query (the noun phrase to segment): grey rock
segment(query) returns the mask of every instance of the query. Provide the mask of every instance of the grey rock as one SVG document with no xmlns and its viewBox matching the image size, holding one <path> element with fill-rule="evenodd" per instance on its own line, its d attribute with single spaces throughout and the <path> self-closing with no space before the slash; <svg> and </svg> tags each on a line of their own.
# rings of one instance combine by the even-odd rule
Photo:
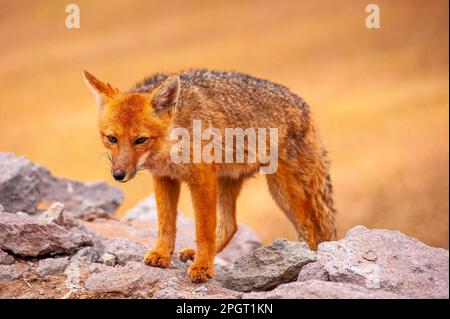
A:
<svg viewBox="0 0 450 319">
<path fill-rule="evenodd" d="M 89 291 L 99 293 L 103 293 L 118 294 L 138 298 L 149 298 L 151 295 L 151 288 L 158 282 L 167 276 L 167 270 L 147 266 L 142 263 L 130 262 L 124 266 L 120 266 L 98 273 L 92 274 L 86 281 L 84 288 Z"/>
<path fill-rule="evenodd" d="M 151 298 L 154 299 L 179 299 L 180 295 L 180 288 L 181 290 L 179 279 L 176 277 L 172 277 L 167 280 L 162 282 L 158 287 L 154 293 Z"/>
<path fill-rule="evenodd" d="M 14 257 L 5 252 L 1 249 L 0 250 L 0 265 L 9 265 L 14 263 L 15 262 Z"/>
<path fill-rule="evenodd" d="M 91 212 L 94 210 L 101 210 L 110 214 L 114 213 L 122 202 L 124 197 L 123 192 L 117 187 L 111 186 L 104 182 L 81 182 L 63 178 L 58 178 L 51 175 L 49 171 L 40 166 L 39 175 L 41 182 L 41 189 L 42 197 L 45 202 L 60 202 L 64 204 L 67 212 L 78 218 L 82 218 L 85 212 Z"/>
<path fill-rule="evenodd" d="M 0 248 L 21 256 L 28 257 L 36 257 L 51 254 L 56 254 L 71 253 L 80 247 L 85 246 L 93 245 L 92 239 L 86 234 L 76 229 L 68 230 L 54 223 L 41 221 L 31 216 L 17 216 L 16 214 L 4 213 L 0 213 Z"/>
<path fill-rule="evenodd" d="M 398 299 L 403 297 L 393 293 L 381 290 L 371 290 L 362 286 L 345 283 L 329 282 L 317 280 L 310 280 L 306 281 L 283 284 L 270 291 L 264 292 L 254 292 L 242 295 L 242 299 Z"/>
<path fill-rule="evenodd" d="M 237 231 L 229 243 L 222 252 L 217 255 L 217 257 L 223 260 L 232 264 L 235 260 L 248 254 L 261 246 L 262 242 L 259 236 L 255 232 L 245 225 L 239 224 Z"/>
<path fill-rule="evenodd" d="M 5 211 L 11 212 L 24 211 L 31 213 L 37 212 L 37 206 L 41 198 L 40 185 L 40 179 L 37 171 L 38 169 L 35 165 L 23 156 L 17 157 L 11 153 L 6 153 L 0 152 L 0 175 L 0 199 Z"/>
<path fill-rule="evenodd" d="M 269 290 L 281 284 L 296 280 L 300 271 L 303 266 L 316 260 L 315 252 L 311 251 L 306 243 L 291 242 L 285 239 L 277 239 L 269 245 L 257 249 L 253 252 L 239 259 L 235 262 L 231 271 L 229 272 L 224 284 L 226 288 L 244 292 L 253 291 Z"/>
<path fill-rule="evenodd" d="M 3 212 L 4 210 L 4 208 L 2 204 L 0 202 L 0 212 Z"/>
<path fill-rule="evenodd" d="M 14 265 L 0 265 L 0 280 L 4 280 L 9 281 L 18 279 L 22 277 L 23 275 L 21 271 Z"/>
<path fill-rule="evenodd" d="M 70 259 L 71 264 L 72 263 L 85 264 L 90 264 L 95 262 L 99 259 L 97 250 L 93 247 L 85 247 L 76 252 Z"/>
<path fill-rule="evenodd" d="M 147 251 L 147 248 L 141 244 L 135 241 L 122 238 L 113 238 L 106 243 L 105 248 L 105 252 L 115 256 L 115 260 L 119 265 L 123 265 L 130 261 L 142 262 L 144 256 Z"/>
<path fill-rule="evenodd" d="M 328 281 L 329 279 L 328 273 L 322 265 L 317 262 L 313 262 L 315 263 L 310 263 L 301 268 L 298 278 L 298 281 L 317 280 L 319 280 Z"/>
<path fill-rule="evenodd" d="M 181 279 L 175 276 L 164 279 L 157 284 L 151 297 L 153 299 L 225 299 L 232 299 L 239 298 L 243 294 L 230 290 L 226 289 L 220 286 L 212 278 L 208 283 L 199 285 L 193 284 L 186 278 Z"/>
<path fill-rule="evenodd" d="M 53 204 L 47 209 L 47 210 L 42 213 L 39 217 L 40 220 L 45 221 L 52 222 L 59 225 L 63 226 L 64 224 L 64 218 L 63 214 L 64 210 L 64 205 L 61 203 L 57 202 Z"/>
<path fill-rule="evenodd" d="M 45 168 L 37 164 L 33 163 L 24 157 L 15 155 L 11 153 L 6 153 L 0 152 L 0 170 L 2 173 L 0 177 L 0 199 L 5 211 L 15 213 L 19 211 L 23 211 L 32 214 L 38 212 L 37 206 L 41 202 L 47 203 L 60 202 L 65 205 L 66 211 L 77 217 L 82 216 L 85 211 L 98 209 L 110 214 L 114 213 L 123 200 L 124 196 L 122 191 L 118 187 L 110 186 L 103 182 L 93 182 L 87 183 L 75 181 L 68 179 L 55 177 Z"/>
<path fill-rule="evenodd" d="M 362 226 L 357 226 L 350 230 L 342 240 L 333 242 L 324 242 L 319 245 L 317 253 L 317 260 L 328 273 L 331 281 L 356 284 L 372 289 L 381 289 L 401 295 L 417 298 L 449 298 L 449 254 L 448 250 L 430 247 L 415 239 L 396 231 L 380 230 L 370 230 Z"/>
<path fill-rule="evenodd" d="M 66 257 L 62 258 L 47 258 L 39 261 L 39 262 L 36 268 L 36 273 L 41 277 L 42 277 L 59 274 L 59 273 L 63 273 L 69 263 L 69 259 Z"/>
<path fill-rule="evenodd" d="M 92 273 L 99 273 L 108 270 L 112 269 L 112 267 L 110 267 L 107 265 L 100 263 L 93 263 L 89 265 L 89 272 Z"/>
<path fill-rule="evenodd" d="M 115 266 L 116 264 L 116 256 L 115 256 L 112 254 L 106 252 L 100 257 L 98 261 L 103 264 L 109 266 Z"/>
</svg>

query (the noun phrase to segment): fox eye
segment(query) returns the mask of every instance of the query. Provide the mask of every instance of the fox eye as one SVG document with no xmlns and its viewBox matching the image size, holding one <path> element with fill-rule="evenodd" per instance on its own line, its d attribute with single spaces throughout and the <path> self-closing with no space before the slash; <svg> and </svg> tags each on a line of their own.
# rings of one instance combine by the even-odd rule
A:
<svg viewBox="0 0 450 319">
<path fill-rule="evenodd" d="M 135 140 L 135 145 L 137 145 L 144 144 L 148 139 L 148 137 L 140 137 Z"/>
<path fill-rule="evenodd" d="M 113 144 L 117 143 L 117 139 L 116 137 L 112 135 L 108 135 L 107 138 L 110 143 Z"/>
</svg>

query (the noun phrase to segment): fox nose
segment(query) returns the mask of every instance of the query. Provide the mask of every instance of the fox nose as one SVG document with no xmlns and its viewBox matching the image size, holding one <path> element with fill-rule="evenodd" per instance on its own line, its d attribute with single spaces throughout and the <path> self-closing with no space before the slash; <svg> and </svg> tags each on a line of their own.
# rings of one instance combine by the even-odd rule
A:
<svg viewBox="0 0 450 319">
<path fill-rule="evenodd" d="M 114 179 L 118 181 L 122 181 L 125 177 L 126 176 L 126 172 L 122 170 L 119 169 L 112 172 L 114 173 L 112 174 Z"/>
</svg>

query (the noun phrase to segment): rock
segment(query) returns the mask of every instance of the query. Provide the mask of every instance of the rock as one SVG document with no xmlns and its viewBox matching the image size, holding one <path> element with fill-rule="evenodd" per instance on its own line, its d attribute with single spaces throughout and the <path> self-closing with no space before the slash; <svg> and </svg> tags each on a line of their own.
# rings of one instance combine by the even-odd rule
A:
<svg viewBox="0 0 450 319">
<path fill-rule="evenodd" d="M 99 259 L 98 261 L 103 264 L 109 266 L 115 266 L 116 264 L 116 256 L 113 255 L 109 253 L 104 253 Z"/>
<path fill-rule="evenodd" d="M 390 292 L 379 290 L 373 290 L 357 285 L 345 283 L 329 282 L 317 280 L 310 280 L 306 281 L 283 284 L 270 291 L 264 292 L 254 292 L 242 295 L 242 299 L 397 299 L 402 297 Z"/>
<path fill-rule="evenodd" d="M 53 204 L 48 209 L 39 216 L 39 219 L 43 221 L 53 222 L 54 223 L 63 226 L 64 224 L 64 219 L 63 215 L 64 209 L 64 205 L 61 203 L 57 202 Z"/>
<path fill-rule="evenodd" d="M 114 217 L 100 208 L 94 208 L 89 208 L 82 212 L 81 216 L 79 218 L 86 221 L 93 221 L 97 219 L 114 219 Z"/>
<path fill-rule="evenodd" d="M 122 267 L 117 267 L 98 273 L 92 274 L 87 280 L 84 288 L 91 292 L 111 294 L 118 294 L 136 298 L 149 298 L 151 295 L 151 290 L 154 285 L 163 278 L 167 276 L 167 270 L 147 266 L 142 263 L 130 262 Z"/>
<path fill-rule="evenodd" d="M 43 201 L 48 203 L 57 202 L 63 203 L 67 212 L 78 218 L 82 218 L 85 212 L 91 212 L 97 210 L 101 210 L 109 214 L 113 214 L 117 210 L 118 206 L 122 203 L 124 196 L 123 192 L 117 187 L 111 186 L 104 182 L 92 182 L 86 183 L 63 178 L 58 178 L 51 175 L 49 171 L 42 167 L 39 171 L 39 176 L 41 180 L 41 191 Z"/>
<path fill-rule="evenodd" d="M 37 171 L 38 169 L 34 164 L 24 157 L 17 157 L 13 154 L 0 152 L 0 175 L 0 199 L 5 211 L 11 212 L 24 211 L 29 213 L 33 213 L 37 211 L 37 206 L 41 199 L 40 186 L 40 179 Z"/>
<path fill-rule="evenodd" d="M 24 257 L 35 257 L 53 254 L 58 254 L 71 253 L 79 247 L 93 245 L 92 238 L 86 234 L 76 229 L 68 230 L 54 223 L 41 221 L 36 218 L 29 216 L 18 216 L 14 214 L 6 213 L 0 213 L 0 248 Z"/>
<path fill-rule="evenodd" d="M 93 263 L 97 261 L 99 257 L 98 256 L 97 250 L 93 247 L 86 247 L 81 249 L 77 252 L 70 258 L 70 262 L 72 263 L 85 264 L 89 264 Z"/>
<path fill-rule="evenodd" d="M 161 283 L 158 288 L 154 293 L 151 298 L 154 299 L 177 299 L 179 298 L 180 286 L 179 279 L 176 277 L 172 277 L 167 280 Z"/>
<path fill-rule="evenodd" d="M 269 290 L 281 284 L 296 280 L 300 271 L 303 266 L 316 260 L 315 252 L 311 251 L 306 243 L 291 242 L 285 239 L 277 239 L 269 245 L 257 249 L 253 252 L 237 260 L 224 283 L 225 287 L 231 289 L 244 292 L 253 291 Z"/>
<path fill-rule="evenodd" d="M 381 289 L 401 295 L 417 298 L 449 298 L 449 254 L 448 250 L 430 247 L 413 238 L 408 237 L 397 231 L 379 230 L 370 230 L 362 226 L 357 226 L 350 230 L 342 240 L 333 242 L 324 242 L 319 245 L 317 253 L 317 260 L 328 273 L 331 281 L 356 284 L 373 289 Z"/>
<path fill-rule="evenodd" d="M 112 267 L 110 267 L 107 265 L 100 263 L 93 263 L 89 265 L 89 272 L 92 273 L 99 273 L 108 270 L 112 269 Z"/>
<path fill-rule="evenodd" d="M 219 286 L 215 280 L 210 280 L 208 283 L 199 285 L 193 284 L 186 278 L 181 279 L 175 276 L 164 279 L 155 286 L 154 292 L 151 298 L 154 299 L 222 299 L 232 299 L 239 298 L 242 294 Z"/>
<path fill-rule="evenodd" d="M 298 281 L 317 280 L 329 281 L 328 280 L 328 273 L 322 265 L 317 262 L 313 262 L 315 263 L 310 263 L 302 267 L 299 274 L 298 279 Z"/>
<path fill-rule="evenodd" d="M 238 258 L 243 256 L 251 252 L 261 246 L 261 241 L 258 235 L 249 228 L 240 224 L 236 233 L 225 249 L 216 256 L 227 262 L 232 263 Z M 141 201 L 124 215 L 123 220 L 128 221 L 135 221 L 148 222 L 157 225 L 157 211 L 156 202 L 154 196 L 150 196 Z M 175 250 L 177 251 L 186 247 L 195 247 L 195 225 L 192 219 L 186 217 L 179 211 L 177 219 L 177 238 Z M 157 232 L 155 228 L 152 232 L 145 231 L 146 236 L 151 236 L 156 238 Z"/>
<path fill-rule="evenodd" d="M 0 265 L 0 280 L 5 280 L 9 281 L 18 279 L 22 277 L 22 272 L 14 265 Z"/>
<path fill-rule="evenodd" d="M 255 232 L 245 225 L 239 224 L 237 231 L 229 243 L 222 252 L 217 255 L 217 257 L 223 260 L 232 264 L 235 260 L 239 258 L 248 254 L 258 248 L 262 245 L 261 239 L 259 237 Z"/>
<path fill-rule="evenodd" d="M 110 214 L 114 213 L 123 200 L 124 196 L 122 191 L 118 187 L 110 186 L 103 182 L 93 182 L 87 183 L 75 181 L 68 179 L 55 177 L 45 168 L 37 164 L 33 163 L 24 157 L 18 157 L 11 153 L 6 153 L 0 152 L 0 170 L 2 173 L 0 177 L 0 199 L 5 211 L 14 213 L 21 211 L 32 214 L 37 212 L 39 203 L 47 203 L 60 202 L 64 204 L 66 211 L 77 217 L 81 217 L 85 211 L 100 210 Z"/>
<path fill-rule="evenodd" d="M 15 261 L 13 257 L 7 253 L 0 249 L 0 265 L 9 265 L 14 263 Z"/>
<path fill-rule="evenodd" d="M 142 262 L 144 256 L 147 251 L 147 248 L 138 242 L 122 238 L 113 238 L 107 242 L 105 248 L 105 252 L 115 256 L 115 260 L 119 265 L 123 265 L 130 261 Z"/>
<path fill-rule="evenodd" d="M 4 208 L 2 204 L 0 204 L 0 212 L 3 212 L 4 210 Z"/>
<path fill-rule="evenodd" d="M 64 272 L 69 263 L 69 259 L 67 257 L 63 258 L 47 258 L 39 261 L 38 265 L 36 269 L 36 273 L 41 277 L 43 277 L 58 274 Z"/>
</svg>

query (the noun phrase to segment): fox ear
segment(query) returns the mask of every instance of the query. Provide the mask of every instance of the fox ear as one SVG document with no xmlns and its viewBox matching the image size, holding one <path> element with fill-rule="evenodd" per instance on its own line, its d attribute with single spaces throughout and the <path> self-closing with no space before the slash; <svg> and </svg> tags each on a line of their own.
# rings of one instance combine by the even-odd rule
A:
<svg viewBox="0 0 450 319">
<path fill-rule="evenodd" d="M 99 80 L 87 71 L 83 71 L 84 78 L 87 85 L 94 95 L 100 107 L 103 107 L 106 102 L 107 101 L 114 98 L 119 92 L 119 90 L 113 87 L 108 83 L 104 83 Z"/>
<path fill-rule="evenodd" d="M 179 75 L 173 75 L 166 79 L 160 86 L 157 91 L 152 100 L 152 105 L 156 112 L 164 111 L 169 113 L 175 111 L 177 102 L 180 94 L 180 80 Z"/>
</svg>

